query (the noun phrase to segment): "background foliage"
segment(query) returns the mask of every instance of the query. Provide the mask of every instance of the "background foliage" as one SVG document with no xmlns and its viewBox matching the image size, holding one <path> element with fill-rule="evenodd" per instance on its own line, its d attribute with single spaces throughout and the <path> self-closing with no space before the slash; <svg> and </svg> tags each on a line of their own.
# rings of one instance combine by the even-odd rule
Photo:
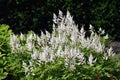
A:
<svg viewBox="0 0 120 80">
<path fill-rule="evenodd" d="M 10 25 L 11 29 L 16 33 L 24 32 L 25 34 L 28 30 L 32 30 L 39 34 L 40 30 L 45 30 L 45 29 L 51 32 L 52 30 L 52 26 L 49 26 L 52 24 L 52 20 L 53 12 L 57 12 L 59 9 L 63 11 L 65 14 L 66 10 L 69 10 L 72 15 L 73 15 L 75 20 L 78 25 L 78 22 L 80 27 L 82 25 L 80 24 L 85 24 L 85 28 L 87 29 L 88 28 L 88 24 L 90 24 L 90 23 L 98 29 L 98 27 L 101 27 L 106 30 L 106 32 L 110 34 L 112 37 L 112 39 L 119 40 L 120 38 L 119 28 L 120 24 L 119 25 L 120 19 L 120 15 L 119 17 L 120 9 L 120 5 L 119 0 L 102 0 L 98 1 L 92 0 L 75 0 L 77 1 L 71 0 L 0 0 L 0 23 L 3 24 L 3 23 L 6 24 Z"/>
</svg>

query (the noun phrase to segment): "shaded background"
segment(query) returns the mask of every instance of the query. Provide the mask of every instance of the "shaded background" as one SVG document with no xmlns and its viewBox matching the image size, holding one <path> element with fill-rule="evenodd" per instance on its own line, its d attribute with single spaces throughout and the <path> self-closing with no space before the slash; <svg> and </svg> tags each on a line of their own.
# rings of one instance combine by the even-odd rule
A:
<svg viewBox="0 0 120 80">
<path fill-rule="evenodd" d="M 85 28 L 88 29 L 90 23 L 91 24 L 97 29 L 100 27 L 101 27 L 110 35 L 112 40 L 116 40 L 119 41 L 120 39 L 120 29 L 119 31 L 120 23 L 120 5 L 119 0 L 80 0 L 0 0 L 0 24 L 8 24 L 13 31 L 14 33 L 19 34 L 20 32 L 25 33 L 27 33 L 27 31 L 32 30 L 36 32 L 34 33 L 40 34 L 41 29 L 43 31 L 48 30 L 50 33 L 52 30 L 52 21 L 53 13 L 58 13 L 59 8 L 65 14 L 68 9 L 74 18 L 75 22 L 80 26 L 82 25 L 80 24 L 85 24 Z"/>
</svg>

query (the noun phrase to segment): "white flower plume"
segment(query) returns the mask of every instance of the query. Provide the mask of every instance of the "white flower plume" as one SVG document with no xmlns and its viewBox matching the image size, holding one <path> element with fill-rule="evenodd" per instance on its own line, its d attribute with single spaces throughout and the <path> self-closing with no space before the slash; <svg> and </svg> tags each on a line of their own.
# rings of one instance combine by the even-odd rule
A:
<svg viewBox="0 0 120 80">
<path fill-rule="evenodd" d="M 85 38 L 86 32 L 82 26 L 79 32 L 78 27 L 73 20 L 73 17 L 71 16 L 69 11 L 67 11 L 67 15 L 65 17 L 62 12 L 62 11 L 59 10 L 59 13 L 57 17 L 56 14 L 53 14 L 53 31 L 51 34 L 47 31 L 44 32 L 46 33 L 45 35 L 42 31 L 41 34 L 41 36 L 39 36 L 33 33 L 29 34 L 26 36 L 25 37 L 22 33 L 20 36 L 20 40 L 16 35 L 11 35 L 10 39 L 10 43 L 12 51 L 13 52 L 17 51 L 19 49 L 23 49 L 20 51 L 27 51 L 30 53 L 31 57 L 31 61 L 36 61 L 37 64 L 41 65 L 42 63 L 46 63 L 51 62 L 49 63 L 54 63 L 56 58 L 64 58 L 64 61 L 65 67 L 69 67 L 72 71 L 73 70 L 75 69 L 75 65 L 89 64 L 91 66 L 96 62 L 97 58 L 95 59 L 94 59 L 92 54 L 89 55 L 88 61 L 84 61 L 87 60 L 84 56 L 86 54 L 80 50 L 83 49 L 93 50 L 96 52 L 100 53 L 100 52 L 104 54 L 105 47 L 104 44 L 101 43 L 101 39 L 100 35 L 97 34 L 94 29 L 92 25 L 90 23 L 90 28 L 89 26 L 90 32 L 90 36 Z M 112 54 L 111 49 L 110 49 L 106 52 L 110 55 Z M 105 32 L 100 28 L 99 31 L 102 34 Z M 25 72 L 28 72 L 27 67 L 25 67 L 25 65 L 22 66 L 25 68 Z M 24 45 L 22 44 L 21 46 L 20 41 L 21 43 L 24 39 L 25 40 Z M 31 62 L 33 66 L 35 64 Z M 108 36 L 104 37 L 106 38 L 107 37 L 108 39 Z M 24 62 L 22 63 L 25 64 Z"/>
</svg>

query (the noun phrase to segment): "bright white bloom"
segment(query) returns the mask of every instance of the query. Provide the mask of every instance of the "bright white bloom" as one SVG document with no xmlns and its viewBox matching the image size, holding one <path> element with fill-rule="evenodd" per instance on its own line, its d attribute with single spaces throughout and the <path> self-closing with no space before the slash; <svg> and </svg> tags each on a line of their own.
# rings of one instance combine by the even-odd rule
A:
<svg viewBox="0 0 120 80">
<path fill-rule="evenodd" d="M 99 32 L 103 31 L 102 30 L 101 26 L 99 29 Z"/>
<path fill-rule="evenodd" d="M 43 47 L 42 51 L 39 55 L 38 60 L 39 63 L 46 62 L 44 63 L 50 62 L 54 62 L 54 59 L 55 55 L 53 54 L 53 50 L 52 50 L 47 46 L 45 47 Z"/>
<path fill-rule="evenodd" d="M 27 47 L 29 51 L 32 51 L 34 47 L 33 43 L 31 42 L 33 41 L 27 41 Z"/>
<path fill-rule="evenodd" d="M 70 70 L 74 71 L 76 69 L 75 65 L 72 64 L 69 66 Z"/>
<path fill-rule="evenodd" d="M 63 18 L 63 14 L 61 10 L 59 10 L 59 17 L 62 18 Z"/>
<path fill-rule="evenodd" d="M 48 31 L 44 31 L 46 32 L 46 37 L 49 38 L 50 38 L 50 33 Z"/>
<path fill-rule="evenodd" d="M 12 52 L 17 51 L 18 51 L 20 47 L 20 43 L 16 35 L 12 34 L 11 36 L 10 34 L 10 45 L 12 49 Z"/>
<path fill-rule="evenodd" d="M 90 29 L 92 31 L 94 31 L 94 29 L 92 25 L 90 24 L 89 30 Z"/>
<path fill-rule="evenodd" d="M 39 56 L 39 51 L 38 53 L 37 49 L 33 49 L 33 54 L 31 56 L 33 60 L 37 59 Z"/>
<path fill-rule="evenodd" d="M 108 60 L 109 55 L 110 56 L 113 56 L 117 53 L 114 52 L 112 47 L 111 46 L 108 50 L 107 48 L 107 52 L 105 53 L 103 58 L 106 60 Z"/>
<path fill-rule="evenodd" d="M 85 35 L 84 27 L 82 27 L 80 31 L 81 35 Z"/>
<path fill-rule="evenodd" d="M 77 63 L 78 65 L 86 63 L 85 62 L 84 53 L 77 52 L 79 53 L 77 56 L 77 60 L 78 58 L 79 63 Z"/>
<path fill-rule="evenodd" d="M 20 39 L 23 40 L 25 39 L 25 37 L 21 32 L 20 37 Z"/>
<path fill-rule="evenodd" d="M 25 74 L 26 76 L 29 72 L 30 71 L 29 68 L 25 62 L 23 61 L 22 67 L 25 69 Z"/>
<path fill-rule="evenodd" d="M 83 55 L 80 51 L 75 48 L 70 48 L 66 46 L 65 50 L 64 54 L 65 52 L 65 66 L 71 68 L 71 70 L 75 69 L 75 65 L 79 65 L 84 63 L 84 59 L 85 60 Z M 78 60 L 78 62 L 75 61 Z"/>
<path fill-rule="evenodd" d="M 108 55 L 109 56 L 113 56 L 115 54 L 111 46 L 107 51 Z"/>
<path fill-rule="evenodd" d="M 105 34 L 105 30 L 102 30 L 101 34 Z"/>
<path fill-rule="evenodd" d="M 88 64 L 91 66 L 95 63 L 97 59 L 94 60 L 93 55 L 91 53 L 88 59 Z"/>
<path fill-rule="evenodd" d="M 108 33 L 105 37 L 104 35 L 104 39 L 108 39 L 109 38 L 108 35 Z"/>
<path fill-rule="evenodd" d="M 27 38 L 26 44 L 27 43 L 26 45 L 29 51 L 32 51 L 34 47 L 32 40 L 33 42 L 33 34 L 30 34 Z"/>
<path fill-rule="evenodd" d="M 57 18 L 56 14 L 53 14 L 53 22 L 56 23 L 57 23 Z"/>
</svg>

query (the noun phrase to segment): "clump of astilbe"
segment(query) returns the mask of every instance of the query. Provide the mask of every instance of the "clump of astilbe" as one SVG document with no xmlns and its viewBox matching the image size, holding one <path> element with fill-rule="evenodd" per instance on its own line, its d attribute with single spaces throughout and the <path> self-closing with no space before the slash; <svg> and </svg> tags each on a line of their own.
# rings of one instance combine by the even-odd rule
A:
<svg viewBox="0 0 120 80">
<path fill-rule="evenodd" d="M 17 53 L 22 52 L 23 54 L 21 55 L 25 56 L 25 54 L 29 54 L 30 56 L 27 63 L 24 63 L 28 60 L 23 59 L 23 67 L 25 70 L 25 74 L 28 75 L 28 74 L 33 76 L 37 75 L 34 70 L 38 71 L 41 76 L 40 75 L 40 79 L 45 79 L 47 78 L 42 78 L 45 73 L 46 73 L 47 76 L 48 72 L 50 74 L 54 73 L 49 71 L 52 70 L 56 70 L 57 67 L 58 71 L 62 72 L 64 73 L 61 73 L 62 77 L 61 79 L 69 79 L 64 77 L 66 76 L 64 75 L 62 75 L 62 74 L 67 73 L 65 71 L 61 71 L 62 70 L 66 70 L 68 69 L 73 72 L 80 69 L 81 77 L 84 77 L 85 80 L 86 79 L 95 79 L 93 78 L 85 78 L 85 76 L 84 75 L 88 76 L 88 72 L 84 73 L 84 70 L 88 70 L 87 69 L 91 72 L 94 71 L 94 77 L 96 77 L 94 66 L 100 63 L 96 63 L 105 60 L 106 62 L 113 53 L 111 48 L 107 50 L 106 49 L 104 45 L 104 44 L 101 43 L 101 39 L 100 34 L 102 34 L 105 32 L 100 28 L 99 32 L 102 32 L 99 34 L 97 34 L 94 30 L 91 24 L 90 27 L 90 33 L 91 31 L 90 37 L 85 38 L 86 33 L 84 29 L 84 27 L 83 26 L 79 32 L 78 27 L 73 20 L 73 18 L 67 10 L 67 13 L 65 17 L 61 11 L 60 10 L 58 15 L 57 17 L 54 13 L 53 16 L 53 31 L 50 35 L 50 33 L 46 31 L 46 35 L 41 32 L 41 36 L 39 36 L 33 33 L 28 33 L 30 34 L 26 35 L 21 34 L 20 37 L 17 36 L 13 34 L 10 38 L 10 42 L 12 53 Z M 40 73 L 37 69 L 40 68 Z M 97 54 L 103 56 L 96 56 Z M 41 68 L 44 71 L 42 72 L 41 73 Z M 82 70 L 82 65 L 83 66 L 83 73 Z M 106 37 L 102 37 L 105 39 L 106 39 Z M 92 74 L 90 72 L 89 76 Z M 58 69 L 59 68 L 64 68 L 62 69 Z M 49 67 L 47 66 L 51 66 L 51 68 Z M 99 65 L 102 66 L 102 65 L 103 64 Z M 73 75 L 72 73 L 71 77 Z M 82 78 L 80 78 L 80 79 L 84 79 Z M 80 68 L 81 66 L 81 70 Z"/>
<path fill-rule="evenodd" d="M 71 41 L 70 40 L 70 45 L 74 44 L 73 45 L 80 43 L 82 47 L 90 49 L 90 48 L 93 49 L 98 52 L 103 52 L 104 50 L 104 44 L 101 44 L 100 40 L 100 36 L 95 33 L 93 28 L 91 24 L 90 26 L 90 30 L 91 34 L 90 37 L 85 38 L 85 34 L 86 34 L 83 26 L 80 31 L 78 31 L 78 27 L 74 22 L 69 12 L 67 12 L 67 16 L 65 17 L 66 16 L 62 16 L 61 17 L 62 13 L 60 10 L 58 18 L 54 13 L 54 17 L 53 20 L 55 24 L 59 24 L 57 26 L 58 28 L 57 29 L 59 38 L 61 39 L 58 39 L 62 41 L 60 42 L 64 42 L 65 37 L 69 37 Z M 104 32 L 104 30 L 101 30 L 101 27 L 100 30 L 102 35 Z M 67 41 L 65 42 L 68 42 L 68 39 L 66 39 Z"/>
</svg>

